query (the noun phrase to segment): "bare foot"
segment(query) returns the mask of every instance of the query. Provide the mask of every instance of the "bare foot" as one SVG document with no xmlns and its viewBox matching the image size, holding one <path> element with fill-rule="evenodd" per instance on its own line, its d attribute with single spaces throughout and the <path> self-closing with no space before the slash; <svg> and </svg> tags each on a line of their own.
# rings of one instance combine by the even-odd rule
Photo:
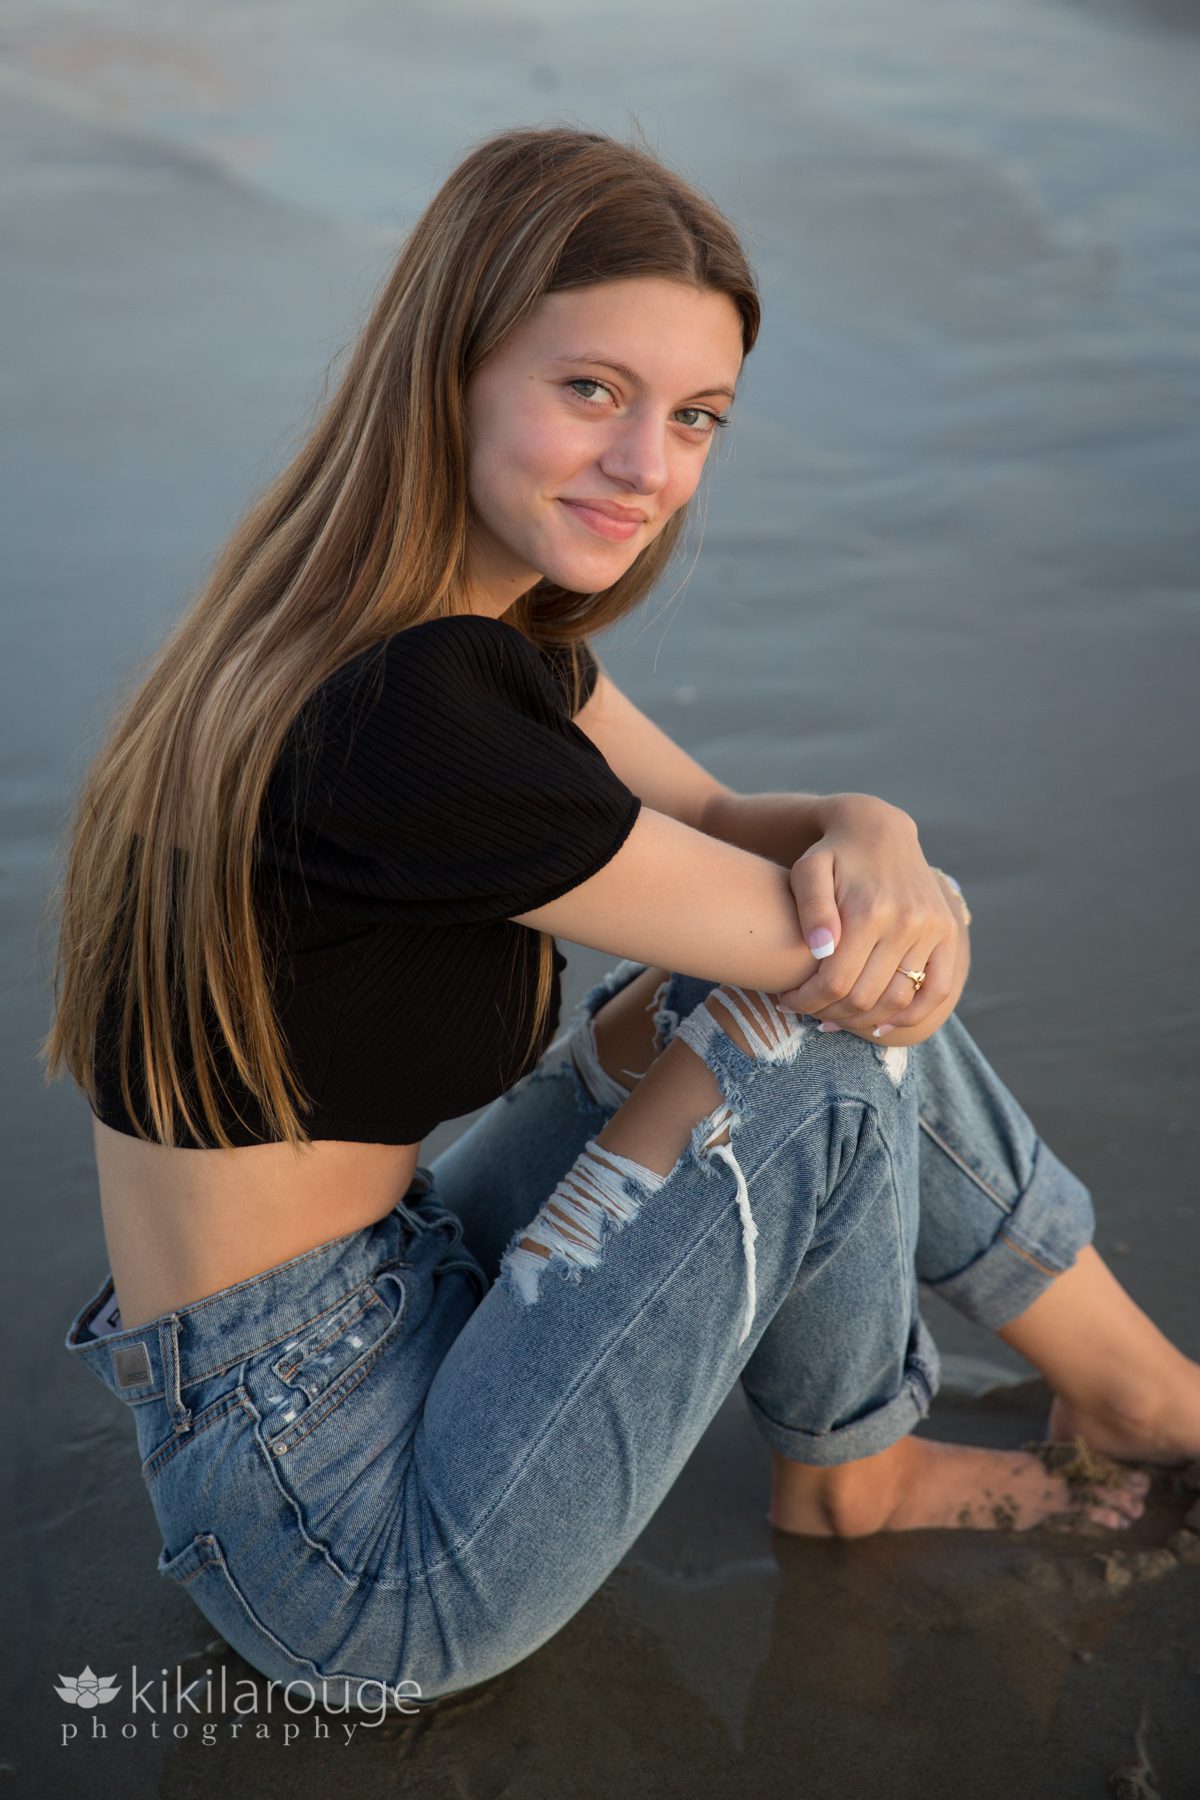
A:
<svg viewBox="0 0 1200 1800">
<path fill-rule="evenodd" d="M 1082 1490 L 1061 1475 L 1050 1474 L 1038 1456 L 1022 1451 L 997 1451 L 908 1437 L 878 1455 L 830 1469 L 799 1464 L 773 1453 L 773 1484 L 768 1519 L 775 1528 L 804 1535 L 854 1537 L 882 1531 L 953 1528 L 1026 1530 L 1052 1521 L 1073 1529 L 1085 1524 L 1121 1530 L 1142 1514 L 1150 1477 L 1134 1470 L 1102 1489 Z"/>
</svg>

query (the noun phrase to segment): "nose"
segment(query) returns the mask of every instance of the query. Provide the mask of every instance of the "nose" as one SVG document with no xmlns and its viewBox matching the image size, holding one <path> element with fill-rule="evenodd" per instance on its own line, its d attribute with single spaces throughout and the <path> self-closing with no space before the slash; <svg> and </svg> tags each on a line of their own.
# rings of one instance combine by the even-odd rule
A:
<svg viewBox="0 0 1200 1800">
<path fill-rule="evenodd" d="M 640 415 L 634 408 L 624 419 L 616 423 L 599 460 L 601 469 L 606 476 L 626 485 L 639 495 L 649 496 L 661 492 L 669 478 L 667 451 L 667 424 L 647 410 Z"/>
</svg>

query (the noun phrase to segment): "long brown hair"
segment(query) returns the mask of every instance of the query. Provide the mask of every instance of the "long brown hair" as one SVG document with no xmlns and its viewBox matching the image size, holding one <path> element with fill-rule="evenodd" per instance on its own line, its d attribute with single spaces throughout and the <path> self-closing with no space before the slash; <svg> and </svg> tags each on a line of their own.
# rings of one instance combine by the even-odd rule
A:
<svg viewBox="0 0 1200 1800">
<path fill-rule="evenodd" d="M 289 1066 L 271 998 L 273 956 L 253 899 L 255 844 L 265 787 L 291 723 L 314 689 L 357 653 L 422 620 L 464 611 L 468 510 L 464 393 L 472 374 L 547 293 L 646 274 L 728 294 L 739 310 L 747 354 L 761 321 L 755 278 L 736 234 L 716 206 L 642 146 L 574 128 L 510 129 L 475 146 L 450 174 L 410 233 L 300 451 L 243 514 L 183 617 L 137 675 L 85 777 L 59 853 L 65 869 L 49 900 L 60 916 L 54 971 L 55 1018 L 41 1049 L 48 1082 L 67 1069 L 98 1110 L 93 1064 L 96 1032 L 113 967 L 126 966 L 118 1060 L 125 1105 L 136 1122 L 128 1053 L 137 1030 L 154 1141 L 175 1144 L 176 1114 L 198 1136 L 174 1052 L 183 1020 L 202 1114 L 215 1142 L 231 1148 L 217 1105 L 217 1073 L 204 1016 L 215 1019 L 238 1077 L 259 1103 L 276 1140 L 308 1144 L 297 1108 L 309 1103 Z M 573 593 L 543 579 L 504 615 L 536 642 L 571 646 L 626 614 L 650 592 L 671 559 L 687 521 L 682 507 L 614 585 L 596 594 Z M 552 940 L 542 933 L 529 1044 L 542 1033 L 552 985 Z M 168 956 L 171 920 L 179 952 Z"/>
</svg>

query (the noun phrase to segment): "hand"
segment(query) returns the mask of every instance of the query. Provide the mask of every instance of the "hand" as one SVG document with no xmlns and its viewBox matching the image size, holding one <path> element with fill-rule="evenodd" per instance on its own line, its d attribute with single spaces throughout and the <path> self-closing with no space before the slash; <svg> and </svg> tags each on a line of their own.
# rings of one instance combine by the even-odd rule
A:
<svg viewBox="0 0 1200 1800">
<path fill-rule="evenodd" d="M 960 890 L 939 871 L 933 870 L 954 912 L 958 927 L 958 943 L 950 998 L 916 1024 L 906 1024 L 907 1013 L 900 1015 L 895 1025 L 887 1024 L 880 1040 L 886 1045 L 901 1047 L 922 1042 L 940 1028 L 956 1009 L 967 979 L 970 962 L 969 926 L 970 916 Z M 826 1030 L 846 1029 L 835 1024 L 828 1024 Z M 925 992 L 926 983 L 920 993 Z"/>
<path fill-rule="evenodd" d="M 918 1042 L 936 1030 L 957 1004 L 970 963 L 964 909 L 952 887 L 925 862 L 914 821 L 899 809 L 871 796 L 850 794 L 830 797 L 823 804 L 824 833 L 790 869 L 790 882 L 803 934 L 815 953 L 829 945 L 815 974 L 799 987 L 779 993 L 780 1003 L 790 1010 L 819 1017 L 823 1023 L 899 1044 Z M 926 970 L 920 991 L 900 969 Z"/>
</svg>

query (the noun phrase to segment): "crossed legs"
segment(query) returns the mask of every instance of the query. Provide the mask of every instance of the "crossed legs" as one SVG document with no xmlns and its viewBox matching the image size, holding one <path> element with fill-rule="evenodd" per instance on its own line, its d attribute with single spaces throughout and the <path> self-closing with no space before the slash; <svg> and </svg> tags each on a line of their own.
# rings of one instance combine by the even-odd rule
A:
<svg viewBox="0 0 1200 1800">
<path fill-rule="evenodd" d="M 1091 1245 L 1026 1310 L 997 1333 L 1040 1371 L 1055 1391 L 1050 1434 L 1066 1440 L 1080 1434 L 1094 1448 L 1119 1458 L 1169 1463 L 1200 1454 L 1200 1369 L 1179 1353 L 1131 1300 Z M 937 1443 L 909 1435 L 878 1454 L 834 1467 L 814 1467 L 772 1452 L 773 1474 L 769 1519 L 780 1529 L 819 1535 L 860 1535 L 888 1529 L 1016 1524 L 1025 1527 L 1078 1510 L 1100 1525 L 1120 1528 L 1140 1514 L 1148 1478 L 1132 1471 L 1126 1483 L 1081 1503 L 1033 1455 Z M 596 1139 L 598 1145 L 665 1175 L 687 1145 L 696 1122 L 714 1109 L 720 1097 L 712 1071 L 681 1041 L 661 1048 L 651 1017 L 665 972 L 651 967 L 634 978 L 601 1008 L 594 1020 L 596 1054 L 603 1074 L 630 1094 Z M 723 1006 L 717 1010 L 721 1025 L 743 1050 L 752 1050 L 735 1017 Z M 528 1239 L 529 1248 L 549 1253 Z"/>
</svg>

